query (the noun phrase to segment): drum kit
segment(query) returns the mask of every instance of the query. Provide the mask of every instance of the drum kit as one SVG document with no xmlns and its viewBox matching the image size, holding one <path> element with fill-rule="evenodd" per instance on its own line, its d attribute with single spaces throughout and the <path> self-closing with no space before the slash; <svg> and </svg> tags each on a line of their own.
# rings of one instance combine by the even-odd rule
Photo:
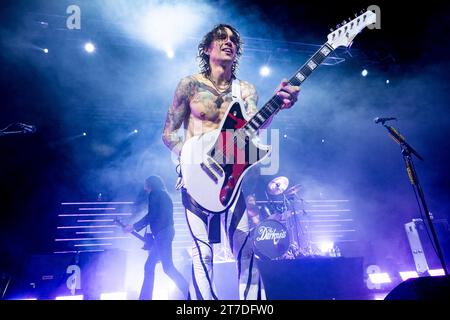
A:
<svg viewBox="0 0 450 320">
<path fill-rule="evenodd" d="M 306 213 L 302 208 L 303 199 L 300 196 L 303 189 L 301 185 L 297 184 L 289 188 L 289 178 L 282 176 L 275 178 L 269 182 L 266 188 L 266 200 L 262 201 L 258 201 L 252 197 L 252 202 L 246 206 L 253 214 L 259 210 L 260 221 L 252 231 L 253 247 L 256 254 L 259 258 L 266 259 L 293 259 L 313 255 L 313 252 L 308 233 L 305 229 L 307 225 L 301 226 L 298 216 Z"/>
</svg>

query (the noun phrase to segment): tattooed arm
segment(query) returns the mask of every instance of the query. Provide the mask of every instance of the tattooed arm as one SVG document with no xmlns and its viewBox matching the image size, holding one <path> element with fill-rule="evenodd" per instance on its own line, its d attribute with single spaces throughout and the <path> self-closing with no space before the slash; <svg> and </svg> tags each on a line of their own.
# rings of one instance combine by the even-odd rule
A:
<svg viewBox="0 0 450 320">
<path fill-rule="evenodd" d="M 246 97 L 244 100 L 247 113 L 247 115 L 251 117 L 255 115 L 257 113 L 258 109 L 257 110 L 258 95 L 256 89 L 254 85 L 249 83 L 250 82 L 243 81 L 243 90 L 242 95 Z M 272 117 L 267 120 L 267 122 L 260 128 L 263 129 L 269 126 L 271 122 L 273 117 Z"/>
<path fill-rule="evenodd" d="M 192 84 L 192 80 L 188 77 L 184 77 L 179 83 L 176 89 L 172 104 L 170 105 L 167 113 L 165 125 L 163 131 L 162 140 L 167 147 L 178 156 L 179 156 L 184 142 L 182 138 L 178 133 L 178 131 L 189 113 L 189 97 Z"/>
</svg>

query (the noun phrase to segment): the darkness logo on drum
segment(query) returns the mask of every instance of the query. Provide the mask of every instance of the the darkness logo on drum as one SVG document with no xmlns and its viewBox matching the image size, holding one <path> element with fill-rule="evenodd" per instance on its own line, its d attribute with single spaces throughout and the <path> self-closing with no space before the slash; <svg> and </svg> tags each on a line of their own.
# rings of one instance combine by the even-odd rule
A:
<svg viewBox="0 0 450 320">
<path fill-rule="evenodd" d="M 258 257 L 263 258 L 274 259 L 279 257 L 283 255 L 287 250 L 290 244 L 289 233 L 287 229 L 284 225 L 279 222 L 275 220 L 265 220 L 258 225 L 253 232 L 253 243 L 254 251 Z"/>
<path fill-rule="evenodd" d="M 286 230 L 279 230 L 275 228 L 263 226 L 260 226 L 262 227 L 258 228 L 258 233 L 261 235 L 258 237 L 256 237 L 255 241 L 268 241 L 272 240 L 274 245 L 276 245 L 279 243 L 280 239 L 284 239 L 288 236 Z"/>
</svg>

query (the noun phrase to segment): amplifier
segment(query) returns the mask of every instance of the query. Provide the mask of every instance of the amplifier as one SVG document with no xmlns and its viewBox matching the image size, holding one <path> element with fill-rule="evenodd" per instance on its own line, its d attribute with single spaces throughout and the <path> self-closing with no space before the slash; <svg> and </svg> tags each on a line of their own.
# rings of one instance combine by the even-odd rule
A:
<svg viewBox="0 0 450 320">
<path fill-rule="evenodd" d="M 430 269 L 438 269 L 443 268 L 441 264 L 436 251 L 433 245 L 431 230 L 429 230 L 429 225 L 421 219 L 413 219 L 412 221 L 404 225 L 417 272 L 420 274 L 426 272 Z M 449 225 L 446 219 L 433 219 L 433 225 L 437 235 L 440 247 L 442 251 L 447 265 L 450 258 L 449 244 L 450 240 L 450 232 Z"/>
<path fill-rule="evenodd" d="M 29 260 L 26 277 L 26 282 L 29 286 L 27 290 L 28 294 L 35 296 L 39 299 L 52 299 L 60 295 L 83 294 L 85 300 L 95 300 L 99 299 L 101 293 L 107 292 L 124 291 L 126 260 L 126 252 L 122 250 L 112 249 L 101 252 L 83 252 L 75 254 L 52 254 L 32 255 Z"/>
</svg>

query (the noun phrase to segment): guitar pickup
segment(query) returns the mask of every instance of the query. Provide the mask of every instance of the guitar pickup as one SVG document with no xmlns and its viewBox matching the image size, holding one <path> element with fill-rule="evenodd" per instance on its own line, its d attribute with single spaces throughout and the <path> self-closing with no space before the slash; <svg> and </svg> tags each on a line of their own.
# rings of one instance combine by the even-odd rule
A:
<svg viewBox="0 0 450 320">
<path fill-rule="evenodd" d="M 209 166 L 202 162 L 200 165 L 203 170 L 215 183 L 218 183 L 218 177 L 214 174 L 213 170 Z"/>
<path fill-rule="evenodd" d="M 210 158 L 208 158 L 207 161 L 210 167 L 211 168 L 222 177 L 224 175 L 224 171 L 223 170 L 220 166 L 214 159 Z"/>
</svg>

